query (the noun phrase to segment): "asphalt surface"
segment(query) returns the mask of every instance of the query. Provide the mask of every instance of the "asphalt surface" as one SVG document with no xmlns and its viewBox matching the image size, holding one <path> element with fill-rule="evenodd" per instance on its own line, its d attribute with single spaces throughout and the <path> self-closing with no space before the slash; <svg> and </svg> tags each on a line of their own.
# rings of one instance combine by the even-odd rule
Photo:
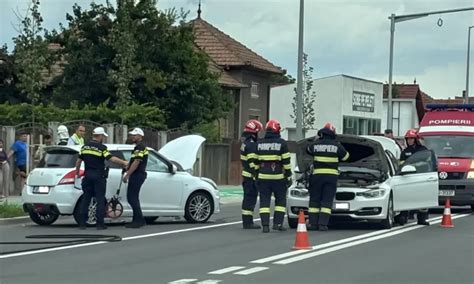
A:
<svg viewBox="0 0 474 284">
<path fill-rule="evenodd" d="M 98 243 L 63 247 L 59 250 L 34 252 L 30 254 L 7 254 L 14 251 L 41 247 L 45 245 L 0 245 L 2 253 L 8 253 L 0 257 L 0 284 L 29 283 L 219 283 L 440 283 L 474 283 L 474 219 L 469 210 L 453 210 L 455 229 L 439 228 L 439 214 L 431 214 L 437 224 L 426 227 L 411 224 L 388 231 L 380 231 L 375 224 L 339 224 L 327 232 L 308 232 L 313 249 L 309 251 L 292 251 L 296 231 L 262 233 L 258 230 L 242 230 L 240 222 L 240 207 L 238 203 L 223 204 L 222 213 L 214 216 L 208 224 L 188 224 L 183 221 L 171 219 L 159 219 L 155 224 L 139 229 L 125 229 L 121 223 L 111 224 L 107 231 L 97 231 L 92 228 L 85 231 L 78 230 L 71 218 L 62 218 L 59 223 L 48 227 L 40 227 L 31 223 L 11 225 L 1 225 L 1 241 L 24 240 L 24 236 L 34 234 L 94 234 L 101 233 L 121 236 L 124 241 L 113 243 Z"/>
</svg>

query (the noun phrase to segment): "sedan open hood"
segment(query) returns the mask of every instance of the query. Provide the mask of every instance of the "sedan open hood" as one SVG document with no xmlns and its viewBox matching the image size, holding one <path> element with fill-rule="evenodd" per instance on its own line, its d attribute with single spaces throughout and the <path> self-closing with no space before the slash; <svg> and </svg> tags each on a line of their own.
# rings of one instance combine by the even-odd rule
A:
<svg viewBox="0 0 474 284">
<path fill-rule="evenodd" d="M 358 167 L 382 171 L 386 174 L 389 170 L 389 165 L 384 152 L 384 149 L 380 143 L 367 137 L 356 136 L 352 135 L 337 135 L 336 141 L 339 141 L 349 153 L 350 157 L 348 161 L 342 162 L 341 161 L 340 166 Z M 306 171 L 314 159 L 306 152 L 306 149 L 310 144 L 314 142 L 314 137 L 301 140 L 297 143 L 297 149 L 296 154 L 298 167 L 300 171 Z"/>
<path fill-rule="evenodd" d="M 196 162 L 198 152 L 202 144 L 206 140 L 204 137 L 197 135 L 186 135 L 171 141 L 164 145 L 158 152 L 169 160 L 174 161 L 178 163 L 182 166 L 185 171 L 191 170 Z"/>
</svg>

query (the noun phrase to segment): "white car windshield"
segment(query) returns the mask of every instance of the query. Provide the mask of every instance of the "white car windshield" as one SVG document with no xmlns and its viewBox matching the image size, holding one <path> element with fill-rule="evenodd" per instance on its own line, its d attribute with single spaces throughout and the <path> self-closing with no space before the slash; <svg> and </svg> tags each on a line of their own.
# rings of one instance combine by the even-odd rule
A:
<svg viewBox="0 0 474 284">
<path fill-rule="evenodd" d="M 424 143 L 427 148 L 434 151 L 438 157 L 463 158 L 472 158 L 474 155 L 474 137 L 470 136 L 428 136 L 423 138 Z"/>
</svg>

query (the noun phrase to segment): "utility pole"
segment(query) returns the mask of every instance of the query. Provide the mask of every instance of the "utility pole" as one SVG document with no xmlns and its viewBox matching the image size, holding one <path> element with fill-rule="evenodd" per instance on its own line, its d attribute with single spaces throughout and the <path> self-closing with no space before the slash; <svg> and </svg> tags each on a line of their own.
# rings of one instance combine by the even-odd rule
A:
<svg viewBox="0 0 474 284">
<path fill-rule="evenodd" d="M 474 7 L 468 7 L 470 8 L 465 8 L 446 10 L 436 11 L 421 13 L 402 15 L 398 15 L 392 14 L 388 18 L 391 22 L 391 27 L 390 31 L 391 35 L 390 38 L 389 73 L 389 85 L 387 105 L 387 128 L 392 129 L 393 125 L 392 98 L 392 90 L 393 56 L 393 48 L 394 40 L 395 24 L 398 22 L 413 20 L 419 18 L 424 17 L 435 14 L 441 14 L 461 12 L 474 10 Z"/>
<path fill-rule="evenodd" d="M 303 41 L 304 19 L 304 0 L 300 0 L 299 30 L 298 52 L 297 77 L 297 83 L 296 106 L 296 137 L 297 141 L 298 141 L 304 138 L 303 127 Z"/>
<path fill-rule="evenodd" d="M 466 80 L 466 87 L 464 96 L 464 100 L 466 104 L 469 103 L 469 79 L 470 61 L 470 33 L 472 28 L 474 28 L 474 26 L 470 26 L 468 29 L 468 38 L 467 55 Z"/>
</svg>

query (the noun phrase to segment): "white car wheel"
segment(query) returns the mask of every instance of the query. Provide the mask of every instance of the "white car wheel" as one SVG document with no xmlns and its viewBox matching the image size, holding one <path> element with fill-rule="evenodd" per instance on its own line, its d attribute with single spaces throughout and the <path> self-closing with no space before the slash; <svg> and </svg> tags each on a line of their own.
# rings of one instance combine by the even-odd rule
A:
<svg viewBox="0 0 474 284">
<path fill-rule="evenodd" d="M 209 194 L 205 192 L 200 191 L 192 194 L 191 195 L 186 203 L 185 212 L 185 219 L 190 223 L 204 223 L 208 221 L 212 214 L 214 209 L 212 198 Z"/>
<path fill-rule="evenodd" d="M 385 219 L 381 222 L 381 225 L 383 229 L 391 229 L 393 226 L 395 222 L 395 215 L 393 203 L 393 198 L 391 193 L 390 195 L 387 208 L 387 215 Z"/>
</svg>

